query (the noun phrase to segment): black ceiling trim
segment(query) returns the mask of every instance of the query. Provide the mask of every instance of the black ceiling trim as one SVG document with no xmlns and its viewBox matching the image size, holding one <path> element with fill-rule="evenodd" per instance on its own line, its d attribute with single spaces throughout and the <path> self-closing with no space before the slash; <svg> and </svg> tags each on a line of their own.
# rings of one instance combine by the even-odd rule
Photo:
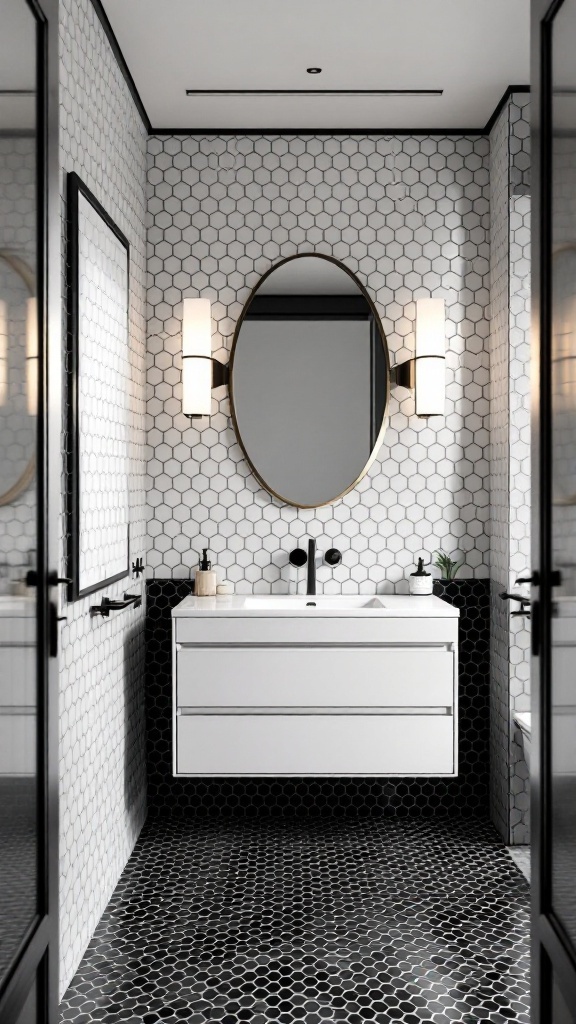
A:
<svg viewBox="0 0 576 1024">
<path fill-rule="evenodd" d="M 291 128 L 200 128 L 152 128 L 150 134 L 154 136 L 283 136 L 391 136 L 482 136 L 486 134 L 485 129 L 472 128 L 412 128 L 408 129 L 392 128 L 367 128 L 363 129 L 351 128 L 321 128 L 313 129 Z"/>
<path fill-rule="evenodd" d="M 439 96 L 443 95 L 444 89 L 294 89 L 186 89 L 186 96 Z"/>
<path fill-rule="evenodd" d="M 496 122 L 496 121 L 505 105 L 513 93 L 530 93 L 530 86 L 526 85 L 511 85 L 508 86 L 485 126 L 483 133 L 489 135 Z"/>
<path fill-rule="evenodd" d="M 108 39 L 120 69 L 128 87 L 140 116 L 146 129 L 148 134 L 152 134 L 151 123 L 127 64 L 110 22 L 107 16 L 101 0 L 92 0 L 93 7 Z"/>
</svg>

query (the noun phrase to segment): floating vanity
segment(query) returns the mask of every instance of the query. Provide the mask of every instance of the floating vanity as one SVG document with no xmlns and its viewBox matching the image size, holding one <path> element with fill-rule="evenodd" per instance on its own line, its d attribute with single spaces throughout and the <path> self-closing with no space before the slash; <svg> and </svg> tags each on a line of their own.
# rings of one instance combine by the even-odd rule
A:
<svg viewBox="0 0 576 1024">
<path fill-rule="evenodd" d="M 256 596 L 217 598 L 186 597 L 173 611 L 173 771 L 175 776 L 329 776 L 457 776 L 458 694 L 458 610 L 437 597 L 377 596 L 326 597 Z"/>
</svg>

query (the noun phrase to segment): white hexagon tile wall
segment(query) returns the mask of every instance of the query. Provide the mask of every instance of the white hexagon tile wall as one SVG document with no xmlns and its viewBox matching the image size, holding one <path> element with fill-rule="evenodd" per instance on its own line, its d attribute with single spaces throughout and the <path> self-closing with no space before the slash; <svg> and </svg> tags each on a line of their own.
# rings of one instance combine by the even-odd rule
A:
<svg viewBox="0 0 576 1024">
<path fill-rule="evenodd" d="M 529 194 L 511 196 L 510 205 L 510 443 L 510 565 L 509 588 L 516 588 L 516 579 L 530 575 L 531 555 L 531 482 L 530 457 L 531 435 L 530 412 L 530 278 L 531 202 Z M 529 791 L 529 773 L 524 754 L 523 743 L 516 727 L 511 731 L 511 754 L 510 787 L 511 793 L 510 826 L 511 843 L 526 844 L 530 842 Z M 529 712 L 531 695 L 530 676 L 531 639 L 529 618 L 510 618 L 510 706 L 512 711 Z"/>
<path fill-rule="evenodd" d="M 65 992 L 134 845 L 144 819 L 146 787 L 143 668 L 144 650 L 144 609 L 122 611 L 107 619 L 90 619 L 89 606 L 100 601 L 102 591 L 63 607 L 67 618 L 61 633 L 60 731 L 61 933 L 61 991 Z M 60 89 L 61 111 L 60 149 L 63 214 L 67 171 L 76 171 L 108 211 L 130 242 L 130 379 L 128 388 L 130 483 L 129 497 L 131 560 L 146 555 L 144 472 L 145 254 L 146 132 L 91 0 L 62 0 L 60 7 Z M 103 591 L 113 598 L 127 590 L 142 589 L 141 582 L 124 579 Z M 64 434 L 63 451 L 67 451 L 69 438 Z"/>
<path fill-rule="evenodd" d="M 490 137 L 491 155 L 490 195 L 491 247 L 490 251 L 491 271 L 490 402 L 491 463 L 490 482 L 491 504 L 491 638 L 490 751 L 490 798 L 492 819 L 506 843 L 509 835 L 509 739 L 510 729 L 509 680 L 509 609 L 499 595 L 508 588 L 510 565 L 509 536 L 509 228 L 508 220 L 510 163 L 509 142 L 509 110 L 507 105 L 497 120 Z"/>
<path fill-rule="evenodd" d="M 484 137 L 186 137 L 154 137 L 149 140 L 148 318 L 148 442 L 149 568 L 155 577 L 189 577 L 203 545 L 210 548 L 221 573 L 233 582 L 237 592 L 283 592 L 289 588 L 288 551 L 310 535 L 325 549 L 334 545 L 344 552 L 341 566 L 319 571 L 319 587 L 328 593 L 407 589 L 407 576 L 421 553 L 428 560 L 438 547 L 466 559 L 461 575 L 489 576 L 488 399 L 489 145 Z M 329 507 L 304 511 L 282 505 L 259 487 L 244 460 L 232 428 L 227 397 L 213 402 L 213 415 L 192 426 L 181 410 L 181 323 L 183 294 L 212 299 L 213 350 L 227 362 L 236 321 L 252 287 L 271 265 L 283 257 L 312 250 L 334 256 L 356 273 L 375 301 L 385 329 L 393 363 L 413 355 L 415 298 L 432 295 L 445 297 L 447 315 L 446 416 L 417 420 L 410 392 L 392 391 L 389 424 L 380 453 L 368 474 L 352 492 Z"/>
<path fill-rule="evenodd" d="M 499 595 L 516 589 L 516 579 L 527 572 L 530 562 L 530 426 L 529 403 L 530 380 L 529 353 L 530 263 L 530 132 L 529 95 L 515 93 L 504 107 L 491 133 L 491 337 L 490 341 L 491 413 L 491 626 L 490 773 L 492 818 L 505 842 L 523 844 L 529 841 L 529 780 L 520 734 L 513 724 L 513 711 L 528 710 L 530 698 L 529 648 L 530 640 L 528 620 L 510 617 L 510 604 Z"/>
</svg>

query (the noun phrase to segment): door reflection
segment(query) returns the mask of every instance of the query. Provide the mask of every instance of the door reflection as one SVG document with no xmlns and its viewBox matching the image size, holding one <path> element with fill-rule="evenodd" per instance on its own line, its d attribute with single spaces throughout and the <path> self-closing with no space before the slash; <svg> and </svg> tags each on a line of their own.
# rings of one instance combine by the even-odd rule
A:
<svg viewBox="0 0 576 1024">
<path fill-rule="evenodd" d="M 35 588 L 25 586 L 27 573 L 36 569 L 37 532 L 36 467 L 37 403 L 37 349 L 36 266 L 37 262 L 36 137 L 36 21 L 25 0 L 3 0 L 0 30 L 0 988 L 13 966 L 23 941 L 36 916 L 38 903 L 37 832 L 38 765 L 37 756 L 37 655 L 36 634 L 37 608 Z"/>
</svg>

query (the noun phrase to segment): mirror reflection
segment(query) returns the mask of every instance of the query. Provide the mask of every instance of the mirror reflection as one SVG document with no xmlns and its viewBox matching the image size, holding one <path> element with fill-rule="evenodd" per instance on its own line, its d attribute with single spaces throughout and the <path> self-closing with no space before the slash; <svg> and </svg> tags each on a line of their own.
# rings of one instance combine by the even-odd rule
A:
<svg viewBox="0 0 576 1024">
<path fill-rule="evenodd" d="M 37 399 L 36 359 L 37 351 L 37 307 L 34 295 L 35 285 L 34 273 L 25 261 L 12 253 L 0 251 L 0 505 L 9 504 L 31 484 L 34 472 L 35 422 Z"/>
<path fill-rule="evenodd" d="M 37 228 L 36 75 L 36 20 L 26 0 L 3 0 L 0 40 L 0 988 L 11 971 L 38 911 L 38 748 L 36 628 L 37 612 L 36 588 L 26 586 L 26 571 L 36 569 L 37 533 L 37 485 L 35 453 L 37 442 L 37 290 L 36 271 L 38 245 Z"/>
<path fill-rule="evenodd" d="M 318 255 L 301 255 L 282 262 L 265 275 L 247 303 L 237 329 L 231 360 L 231 392 L 232 412 L 238 438 L 253 471 L 265 489 L 285 503 L 300 507 L 317 507 L 335 501 L 355 486 L 368 469 L 383 438 L 389 390 L 389 363 L 385 337 L 375 308 L 355 277 L 338 261 Z"/>
</svg>

